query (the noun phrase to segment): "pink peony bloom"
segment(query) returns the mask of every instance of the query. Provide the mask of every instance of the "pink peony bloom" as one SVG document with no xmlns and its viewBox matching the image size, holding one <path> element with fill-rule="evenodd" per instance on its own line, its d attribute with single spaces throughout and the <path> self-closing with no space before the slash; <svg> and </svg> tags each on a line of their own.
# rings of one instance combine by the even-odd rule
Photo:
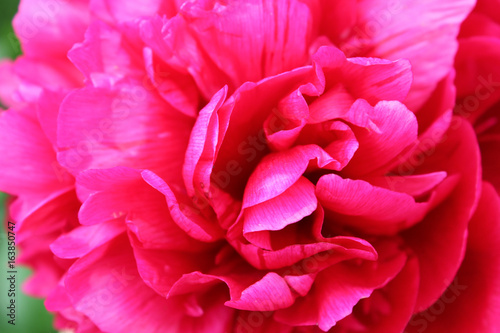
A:
<svg viewBox="0 0 500 333">
<path fill-rule="evenodd" d="M 35 269 L 35 276 L 24 286 L 29 293 L 46 298 L 46 308 L 56 314 L 55 328 L 84 332 L 362 332 L 495 332 L 500 325 L 497 313 L 500 288 L 497 281 L 500 204 L 495 188 L 480 178 L 485 169 L 485 180 L 494 182 L 499 173 L 486 160 L 496 157 L 488 140 L 500 95 L 491 93 L 474 118 L 465 115 L 457 108 L 470 92 L 469 77 L 493 71 L 497 53 L 479 53 L 476 43 L 495 44 L 495 24 L 470 24 L 494 6 L 493 1 L 475 7 L 472 0 L 418 2 L 290 0 L 268 1 L 119 1 L 111 0 L 67 1 L 23 0 L 14 24 L 25 55 L 13 62 L 1 63 L 0 97 L 9 110 L 0 113 L 0 189 L 12 195 L 9 218 L 15 220 L 23 262 Z"/>
</svg>

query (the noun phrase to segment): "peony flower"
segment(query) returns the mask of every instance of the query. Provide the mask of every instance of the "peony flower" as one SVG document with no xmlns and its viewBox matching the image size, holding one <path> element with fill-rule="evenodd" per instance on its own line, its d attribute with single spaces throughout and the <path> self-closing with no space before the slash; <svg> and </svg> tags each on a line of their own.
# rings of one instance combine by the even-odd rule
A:
<svg viewBox="0 0 500 333">
<path fill-rule="evenodd" d="M 435 2 L 329 1 L 151 1 L 139 3 L 98 0 L 66 2 L 24 1 L 14 22 L 25 55 L 0 66 L 5 81 L 0 87 L 2 101 L 10 108 L 0 115 L 1 189 L 13 196 L 9 216 L 15 221 L 24 262 L 36 271 L 26 290 L 45 299 L 46 308 L 56 314 L 55 328 L 86 332 L 413 332 L 434 331 L 493 332 L 499 325 L 495 310 L 499 290 L 497 284 L 499 199 L 492 186 L 481 180 L 481 130 L 471 125 L 454 105 L 468 92 L 459 82 L 465 82 L 468 57 L 465 37 L 457 41 L 460 26 L 474 6 L 473 0 Z M 462 27 L 461 37 L 465 34 L 472 13 Z M 475 313 L 467 316 L 471 304 Z"/>
</svg>

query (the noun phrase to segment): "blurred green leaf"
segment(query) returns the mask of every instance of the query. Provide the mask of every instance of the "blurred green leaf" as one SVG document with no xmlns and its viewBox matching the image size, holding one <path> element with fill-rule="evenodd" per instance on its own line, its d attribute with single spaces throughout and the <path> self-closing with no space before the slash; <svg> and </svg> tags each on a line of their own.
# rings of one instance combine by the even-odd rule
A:
<svg viewBox="0 0 500 333">
<path fill-rule="evenodd" d="M 0 58 L 11 58 L 13 59 L 18 56 L 21 52 L 18 41 L 13 31 L 11 22 L 17 10 L 19 1 L 17 0 L 2 0 L 0 3 Z"/>
</svg>

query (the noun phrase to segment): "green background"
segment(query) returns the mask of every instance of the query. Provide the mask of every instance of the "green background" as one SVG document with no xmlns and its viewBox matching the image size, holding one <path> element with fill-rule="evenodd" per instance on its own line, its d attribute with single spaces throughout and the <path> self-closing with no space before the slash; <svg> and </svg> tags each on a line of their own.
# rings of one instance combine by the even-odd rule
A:
<svg viewBox="0 0 500 333">
<path fill-rule="evenodd" d="M 52 315 L 47 312 L 43 304 L 43 300 L 32 298 L 20 292 L 22 283 L 30 274 L 29 270 L 25 268 L 18 268 L 17 280 L 16 307 L 16 325 L 14 326 L 6 323 L 9 319 L 6 315 L 7 311 L 6 307 L 9 301 L 7 294 L 7 269 L 6 265 L 7 261 L 7 240 L 4 227 L 6 225 L 2 222 L 2 227 L 0 233 L 0 261 L 2 265 L 0 272 L 0 332 L 5 333 L 49 333 L 56 332 L 52 327 Z M 17 43 L 13 42 L 11 21 L 17 10 L 18 4 L 18 0 L 0 0 L 0 58 L 14 58 L 19 55 L 20 51 Z M 5 222 L 5 200 L 7 196 L 0 192 L 0 221 Z"/>
</svg>

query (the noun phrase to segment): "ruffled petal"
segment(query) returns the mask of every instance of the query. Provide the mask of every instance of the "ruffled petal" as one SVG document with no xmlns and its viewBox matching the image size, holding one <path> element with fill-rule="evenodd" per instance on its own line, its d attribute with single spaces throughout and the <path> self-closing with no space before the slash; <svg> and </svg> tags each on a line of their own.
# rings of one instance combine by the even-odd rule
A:
<svg viewBox="0 0 500 333">
<path fill-rule="evenodd" d="M 299 1 L 252 1 L 242 3 L 234 3 L 188 2 L 183 5 L 178 16 L 170 20 L 153 19 L 142 26 L 144 40 L 168 63 L 188 70 L 207 99 L 227 83 L 231 92 L 245 82 L 250 81 L 254 82 L 306 64 L 309 56 L 308 47 L 314 37 L 311 8 L 306 3 Z M 286 19 L 294 16 L 294 20 Z"/>
<path fill-rule="evenodd" d="M 445 77 L 453 67 L 454 59 L 458 44 L 456 37 L 462 22 L 469 13 L 475 4 L 473 0 L 447 1 L 436 2 L 430 0 L 417 2 L 403 1 L 394 3 L 383 1 L 358 1 L 356 26 L 351 30 L 351 35 L 346 37 L 340 44 L 340 48 L 358 56 L 371 56 L 394 60 L 404 58 L 410 60 L 413 66 L 414 83 L 405 104 L 413 111 L 418 110 L 425 102 L 441 79 Z"/>
<path fill-rule="evenodd" d="M 135 235 L 145 248 L 158 248 L 165 249 L 195 251 L 203 248 L 204 244 L 195 240 L 182 230 L 175 221 L 175 210 L 167 205 L 164 195 L 144 180 L 140 170 L 118 168 L 103 170 L 90 170 L 83 173 L 77 179 L 78 184 L 95 191 L 83 204 L 79 213 L 79 218 L 82 224 L 91 225 L 113 220 L 122 217 L 125 221 L 128 228 Z"/>
<path fill-rule="evenodd" d="M 353 307 L 363 298 L 370 296 L 373 291 L 384 286 L 398 274 L 404 266 L 406 259 L 404 255 L 383 262 L 375 263 L 366 262 L 359 265 L 351 265 L 347 263 L 343 263 L 332 266 L 318 275 L 311 291 L 306 297 L 300 298 L 289 308 L 277 311 L 274 318 L 278 321 L 295 326 L 318 325 L 321 330 L 326 332 L 336 324 L 336 322 L 351 314 Z"/>
</svg>

